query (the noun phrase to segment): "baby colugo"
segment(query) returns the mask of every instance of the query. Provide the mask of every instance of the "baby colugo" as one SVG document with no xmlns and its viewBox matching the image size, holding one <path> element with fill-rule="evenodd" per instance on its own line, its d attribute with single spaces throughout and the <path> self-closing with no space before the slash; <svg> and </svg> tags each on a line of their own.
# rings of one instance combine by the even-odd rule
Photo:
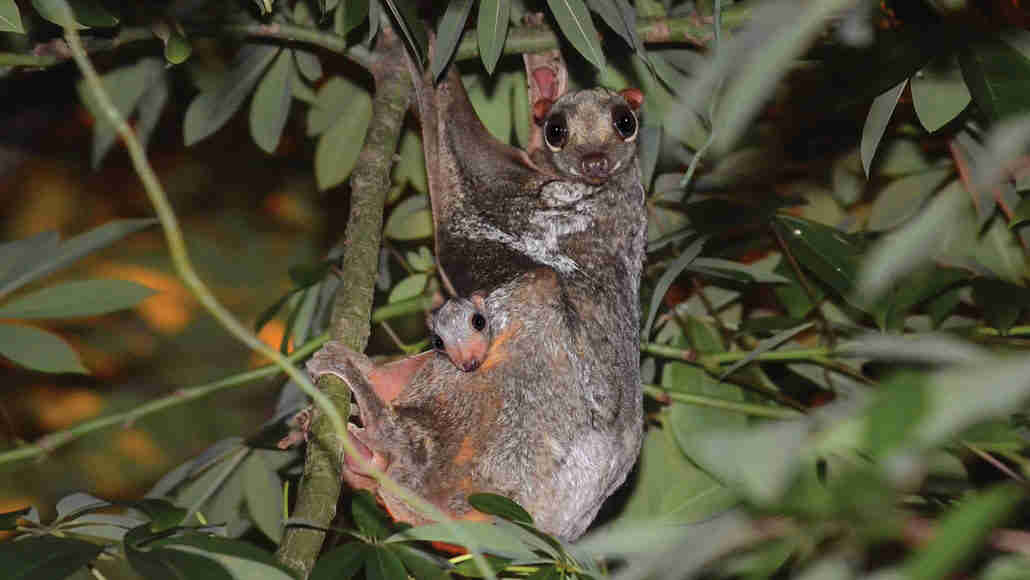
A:
<svg viewBox="0 0 1030 580">
<path fill-rule="evenodd" d="M 491 342 L 491 330 L 484 299 L 480 294 L 474 294 L 467 298 L 456 297 L 450 299 L 434 312 L 430 321 L 431 341 L 433 349 L 447 355 L 453 364 L 462 371 L 471 372 L 480 367 L 487 355 Z"/>
</svg>

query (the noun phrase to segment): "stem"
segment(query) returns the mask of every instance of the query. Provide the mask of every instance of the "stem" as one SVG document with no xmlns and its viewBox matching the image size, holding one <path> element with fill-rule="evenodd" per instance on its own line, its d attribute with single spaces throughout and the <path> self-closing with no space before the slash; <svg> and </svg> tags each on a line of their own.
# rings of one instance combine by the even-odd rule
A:
<svg viewBox="0 0 1030 580">
<path fill-rule="evenodd" d="M 788 420 L 797 419 L 805 415 L 801 412 L 791 409 L 768 406 L 768 405 L 753 404 L 706 396 L 684 393 L 668 389 L 659 385 L 643 385 L 644 392 L 652 396 L 666 397 L 677 402 L 720 409 L 743 414 L 774 419 Z"/>
</svg>

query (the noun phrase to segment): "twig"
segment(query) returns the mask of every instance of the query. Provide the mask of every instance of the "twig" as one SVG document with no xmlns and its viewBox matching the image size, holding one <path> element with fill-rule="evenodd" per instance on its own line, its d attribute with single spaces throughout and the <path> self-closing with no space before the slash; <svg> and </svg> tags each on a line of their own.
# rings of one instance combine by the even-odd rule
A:
<svg viewBox="0 0 1030 580">
<path fill-rule="evenodd" d="M 659 385 L 644 385 L 643 387 L 645 393 L 658 398 L 665 398 L 682 403 L 719 409 L 754 416 L 785 420 L 797 419 L 805 415 L 797 410 L 735 401 L 713 397 L 679 392 Z"/>
</svg>

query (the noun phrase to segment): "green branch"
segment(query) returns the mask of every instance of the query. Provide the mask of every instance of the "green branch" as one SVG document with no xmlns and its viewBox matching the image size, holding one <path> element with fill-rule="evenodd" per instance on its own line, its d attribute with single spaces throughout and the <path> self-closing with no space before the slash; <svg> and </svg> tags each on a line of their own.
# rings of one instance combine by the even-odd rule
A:
<svg viewBox="0 0 1030 580">
<path fill-rule="evenodd" d="M 681 392 L 658 385 L 645 385 L 643 387 L 645 393 L 659 400 L 666 399 L 682 403 L 713 408 L 754 416 L 785 420 L 797 419 L 804 416 L 804 413 L 791 409 L 758 404 L 747 403 L 714 397 Z"/>
</svg>

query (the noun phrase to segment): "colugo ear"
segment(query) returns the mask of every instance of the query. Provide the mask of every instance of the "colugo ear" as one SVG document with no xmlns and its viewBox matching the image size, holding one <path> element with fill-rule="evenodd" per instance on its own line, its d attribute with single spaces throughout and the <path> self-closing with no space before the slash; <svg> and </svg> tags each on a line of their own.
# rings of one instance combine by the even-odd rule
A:
<svg viewBox="0 0 1030 580">
<path fill-rule="evenodd" d="M 634 111 L 638 110 L 644 101 L 644 95 L 641 90 L 634 88 L 627 88 L 618 92 L 627 102 Z"/>
<path fill-rule="evenodd" d="M 533 105 L 533 114 L 534 122 L 538 125 L 542 127 L 546 119 L 551 108 L 554 102 L 549 99 L 543 98 L 536 101 Z"/>
</svg>

